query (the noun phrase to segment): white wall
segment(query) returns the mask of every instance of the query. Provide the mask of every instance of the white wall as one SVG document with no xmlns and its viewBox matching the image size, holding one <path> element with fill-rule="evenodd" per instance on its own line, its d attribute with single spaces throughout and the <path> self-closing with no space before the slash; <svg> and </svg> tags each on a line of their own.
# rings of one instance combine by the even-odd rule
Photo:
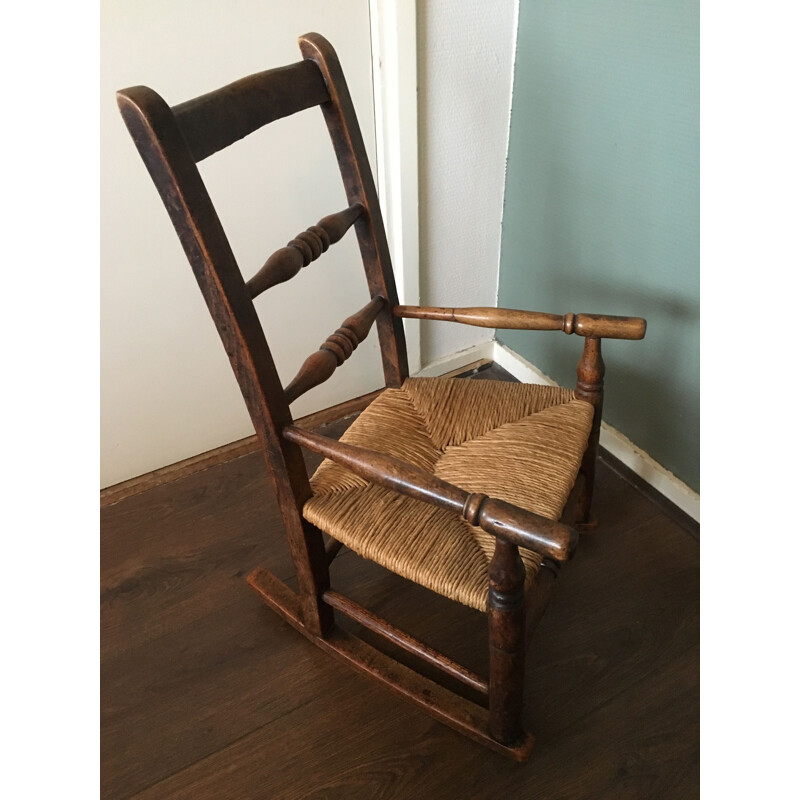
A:
<svg viewBox="0 0 800 800">
<path fill-rule="evenodd" d="M 445 306 L 496 305 L 501 226 L 515 49 L 518 0 L 499 0 L 495 2 L 432 0 L 418 3 L 418 21 L 420 244 L 420 292 L 422 305 Z M 422 363 L 426 363 L 494 337 L 493 330 L 441 323 L 425 322 L 422 329 Z"/>
<path fill-rule="evenodd" d="M 244 0 L 233 5 L 203 0 L 105 1 L 102 6 L 101 141 L 102 240 L 101 245 L 101 480 L 106 486 L 249 435 L 253 431 L 225 355 L 166 214 L 115 108 L 114 90 L 138 83 L 151 85 L 172 105 L 252 72 L 298 60 L 295 37 L 312 29 L 327 35 L 339 52 L 374 167 L 375 155 L 370 57 L 369 0 L 283 2 L 279 0 Z M 417 3 L 419 154 L 420 296 L 425 305 L 496 305 L 501 221 L 516 33 L 517 0 L 491 3 L 430 0 Z M 199 165 L 246 276 L 256 270 L 268 254 L 323 215 L 344 206 L 343 191 L 320 112 L 312 109 L 266 128 Z M 304 358 L 367 297 L 356 241 L 351 234 L 293 279 L 256 301 L 282 378 L 288 382 Z M 293 404 L 298 417 L 383 384 L 375 332 L 330 380 Z M 491 330 L 436 323 L 422 323 L 422 365 L 494 337 Z M 310 302 L 309 325 L 298 327 L 294 309 Z"/>
<path fill-rule="evenodd" d="M 314 29 L 327 37 L 339 52 L 374 167 L 374 145 L 368 0 L 285 2 L 281 0 L 240 0 L 235 4 L 198 0 L 106 0 L 101 8 L 101 401 L 101 480 L 104 487 L 249 435 L 253 431 L 228 362 L 170 221 L 116 110 L 114 90 L 137 84 L 150 85 L 172 105 L 254 72 L 300 60 L 295 37 Z M 345 207 L 344 191 L 320 110 L 312 109 L 273 124 L 199 165 L 246 278 L 253 273 L 270 253 L 324 215 Z M 301 363 L 347 316 L 368 301 L 368 292 L 353 232 L 287 284 L 275 288 L 256 301 L 281 378 L 288 383 Z M 375 331 L 334 377 L 292 405 L 298 416 L 383 385 Z M 302 324 L 297 309 L 302 307 L 308 311 Z"/>
</svg>

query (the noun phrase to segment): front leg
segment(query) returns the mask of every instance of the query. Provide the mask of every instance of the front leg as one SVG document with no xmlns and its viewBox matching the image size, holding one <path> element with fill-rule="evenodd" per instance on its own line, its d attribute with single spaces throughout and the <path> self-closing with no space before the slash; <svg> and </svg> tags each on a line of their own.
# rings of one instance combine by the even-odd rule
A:
<svg viewBox="0 0 800 800">
<path fill-rule="evenodd" d="M 523 737 L 522 718 L 525 649 L 524 642 L 524 595 L 525 570 L 517 546 L 498 538 L 490 566 L 490 584 L 488 604 L 490 658 L 489 701 L 489 734 L 500 743 L 507 745 L 515 744 Z"/>
</svg>

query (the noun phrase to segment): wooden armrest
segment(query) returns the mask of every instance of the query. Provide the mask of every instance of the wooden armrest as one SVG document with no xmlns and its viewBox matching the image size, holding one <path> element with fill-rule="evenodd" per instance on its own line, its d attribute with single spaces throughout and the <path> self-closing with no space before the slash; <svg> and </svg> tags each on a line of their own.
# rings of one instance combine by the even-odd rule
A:
<svg viewBox="0 0 800 800">
<path fill-rule="evenodd" d="M 416 499 L 456 512 L 472 525 L 480 526 L 484 531 L 513 544 L 525 547 L 547 557 L 562 562 L 571 558 L 577 543 L 578 533 L 566 525 L 482 494 L 472 494 L 425 471 L 389 455 L 337 441 L 291 425 L 283 428 L 283 436 L 288 440 L 314 451 L 347 468 L 368 481 Z"/>
<path fill-rule="evenodd" d="M 393 308 L 394 315 L 403 318 L 410 318 L 448 321 L 488 328 L 538 330 L 560 330 L 568 334 L 575 333 L 585 337 L 627 339 L 637 340 L 644 338 L 646 330 L 646 319 L 635 317 L 570 313 L 560 315 L 531 311 L 486 307 L 448 308 L 408 306 L 399 306 Z"/>
</svg>

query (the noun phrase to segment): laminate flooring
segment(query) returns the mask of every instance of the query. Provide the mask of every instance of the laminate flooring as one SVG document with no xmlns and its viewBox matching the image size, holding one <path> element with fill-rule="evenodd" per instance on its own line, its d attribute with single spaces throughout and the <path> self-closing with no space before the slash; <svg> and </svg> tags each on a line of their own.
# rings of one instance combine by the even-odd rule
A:
<svg viewBox="0 0 800 800">
<path fill-rule="evenodd" d="M 537 739 L 531 759 L 521 766 L 472 742 L 331 659 L 273 614 L 245 582 L 246 573 L 260 564 L 291 583 L 293 570 L 284 543 L 279 515 L 261 455 L 253 452 L 133 495 L 101 510 L 101 779 L 103 800 L 148 800 L 268 798 L 478 798 L 672 798 L 683 800 L 699 796 L 699 547 L 697 526 L 667 504 L 650 496 L 606 453 L 599 465 L 595 506 L 600 529 L 583 537 L 575 557 L 562 571 L 554 596 L 528 650 L 525 719 Z M 486 623 L 482 615 L 405 581 L 344 549 L 332 564 L 332 585 L 386 619 L 475 670 L 487 675 Z M 351 418 L 324 426 L 326 435 L 341 435 Z M 493 366 L 474 378 L 509 379 Z"/>
</svg>

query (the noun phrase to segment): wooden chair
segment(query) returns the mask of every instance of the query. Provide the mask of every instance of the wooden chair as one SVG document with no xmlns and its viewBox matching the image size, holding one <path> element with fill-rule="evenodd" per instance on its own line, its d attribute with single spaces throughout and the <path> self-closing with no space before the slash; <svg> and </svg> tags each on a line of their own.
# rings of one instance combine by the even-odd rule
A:
<svg viewBox="0 0 800 800">
<path fill-rule="evenodd" d="M 300 38 L 301 62 L 256 74 L 172 108 L 153 90 L 140 86 L 118 92 L 121 114 L 169 213 L 224 344 L 272 475 L 299 586 L 297 593 L 263 568 L 247 578 L 270 607 L 318 646 L 410 700 L 447 725 L 520 761 L 528 756 L 534 738 L 522 726 L 525 618 L 535 625 L 546 606 L 561 563 L 571 558 L 577 542 L 576 528 L 591 526 L 590 511 L 603 396 L 602 338 L 641 339 L 646 331 L 644 319 L 567 313 L 563 315 L 492 308 L 426 308 L 399 305 L 376 190 L 345 79 L 333 47 L 313 32 Z M 343 178 L 348 207 L 321 220 L 274 253 L 254 276 L 245 282 L 195 164 L 272 121 L 316 105 L 322 108 Z M 488 327 L 560 331 L 585 337 L 576 390 L 489 381 L 409 378 L 402 318 L 440 320 Z M 292 277 L 341 238 L 354 226 L 366 273 L 370 301 L 329 336 L 285 388 L 281 384 L 253 303 L 258 294 Z M 387 623 L 330 587 L 329 566 L 341 544 L 399 574 L 466 605 L 487 612 L 491 673 L 487 681 Z M 294 425 L 289 406 L 297 397 L 327 379 L 366 336 L 373 322 L 377 323 L 386 387 L 338 442 Z M 465 686 L 464 691 L 450 691 L 336 626 L 335 612 L 344 614 Z M 309 480 L 300 448 L 322 454 L 326 459 Z"/>
</svg>

